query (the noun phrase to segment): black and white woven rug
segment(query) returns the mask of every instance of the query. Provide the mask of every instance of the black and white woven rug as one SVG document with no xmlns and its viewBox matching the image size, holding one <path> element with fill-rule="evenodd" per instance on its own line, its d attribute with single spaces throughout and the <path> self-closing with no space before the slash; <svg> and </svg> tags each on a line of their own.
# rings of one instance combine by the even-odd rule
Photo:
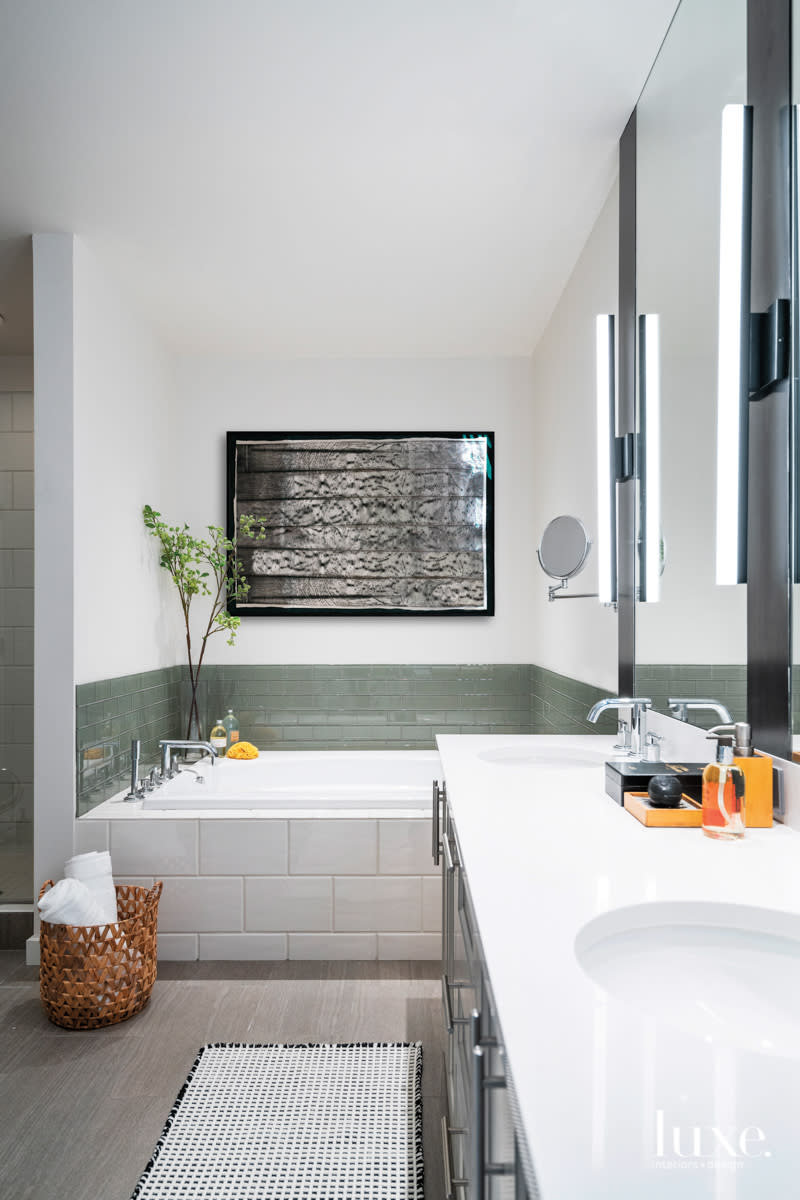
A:
<svg viewBox="0 0 800 1200">
<path fill-rule="evenodd" d="M 131 1198 L 136 1200 L 423 1200 L 421 1093 L 422 1051 L 420 1043 L 360 1043 L 356 1044 L 280 1045 L 212 1044 L 202 1048 L 178 1096 L 154 1152 Z"/>
</svg>

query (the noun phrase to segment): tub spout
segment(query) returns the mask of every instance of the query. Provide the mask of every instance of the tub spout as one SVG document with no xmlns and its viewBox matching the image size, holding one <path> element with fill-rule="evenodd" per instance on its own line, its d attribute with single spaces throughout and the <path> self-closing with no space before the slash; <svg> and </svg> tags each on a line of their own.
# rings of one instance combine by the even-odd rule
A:
<svg viewBox="0 0 800 1200">
<path fill-rule="evenodd" d="M 159 742 L 161 753 L 161 773 L 162 779 L 172 778 L 173 772 L 171 757 L 171 751 L 181 749 L 201 749 L 207 752 L 210 756 L 212 768 L 218 755 L 216 749 L 210 742 L 197 740 L 181 739 L 164 739 Z"/>
</svg>

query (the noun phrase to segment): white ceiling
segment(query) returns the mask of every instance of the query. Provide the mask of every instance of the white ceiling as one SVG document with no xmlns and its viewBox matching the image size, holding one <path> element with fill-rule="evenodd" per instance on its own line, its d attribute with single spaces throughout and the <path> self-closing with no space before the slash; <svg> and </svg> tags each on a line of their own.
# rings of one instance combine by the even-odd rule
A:
<svg viewBox="0 0 800 1200">
<path fill-rule="evenodd" d="M 617 143 L 678 0 L 213 0 L 0 0 L 0 239 L 38 231 L 75 231 L 91 245 L 167 340 L 178 349 L 293 356 L 530 354 L 542 331 L 614 179 Z M 0 255 L 0 313 L 16 303 L 4 279 Z M 7 319 L 5 353 L 12 352 Z"/>
</svg>

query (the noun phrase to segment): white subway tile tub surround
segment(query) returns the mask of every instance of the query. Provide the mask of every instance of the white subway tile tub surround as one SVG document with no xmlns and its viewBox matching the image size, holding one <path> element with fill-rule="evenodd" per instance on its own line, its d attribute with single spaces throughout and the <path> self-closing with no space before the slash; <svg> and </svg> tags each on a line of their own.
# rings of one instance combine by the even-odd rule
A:
<svg viewBox="0 0 800 1200">
<path fill-rule="evenodd" d="M 295 876 L 269 878 L 249 877 L 245 878 L 245 928 L 249 931 L 300 932 L 327 931 L 333 929 L 333 908 L 332 879 L 328 876 Z"/>
<path fill-rule="evenodd" d="M 286 820 L 271 813 L 245 813 L 242 818 L 153 814 L 135 820 L 134 805 L 117 805 L 112 821 L 90 814 L 75 822 L 75 853 L 110 848 L 116 881 L 148 886 L 158 877 L 164 881 L 159 917 L 159 954 L 162 959 L 186 959 L 379 958 L 438 958 L 441 917 L 441 884 L 437 869 L 425 862 L 424 844 L 430 857 L 430 820 L 417 815 L 378 821 L 353 814 L 332 819 L 307 817 Z M 325 835 L 329 836 L 329 857 L 325 857 Z M 416 873 L 399 874 L 404 865 Z M 306 874 L 292 873 L 298 867 L 306 867 Z"/>
<path fill-rule="evenodd" d="M 75 850 L 110 849 L 116 878 L 146 883 L 158 878 L 164 881 L 159 917 L 159 956 L 168 960 L 213 960 L 438 958 L 441 896 L 439 869 L 432 864 L 430 802 L 412 809 L 268 809 L 142 810 L 141 803 L 124 803 L 116 796 L 75 822 Z M 441 778 L 437 757 L 428 755 L 425 767 L 431 778 Z M 414 751 L 418 771 L 422 756 Z"/>
<path fill-rule="evenodd" d="M 243 928 L 243 882 L 241 878 L 231 877 L 196 877 L 189 877 L 165 879 L 159 906 L 159 932 L 240 932 Z"/>
<path fill-rule="evenodd" d="M 404 875 L 415 874 L 439 874 L 440 868 L 434 865 L 431 852 L 431 824 L 429 819 L 405 819 L 383 820 L 378 823 L 379 835 L 379 873 Z"/>
<path fill-rule="evenodd" d="M 76 820 L 74 827 L 74 834 L 73 845 L 75 854 L 87 853 L 93 851 L 107 851 L 109 847 L 109 821 L 86 821 Z"/>
<path fill-rule="evenodd" d="M 336 931 L 408 931 L 421 929 L 421 879 L 417 877 L 381 877 L 369 878 L 337 877 L 334 881 L 334 918 Z"/>
<path fill-rule="evenodd" d="M 199 959 L 215 961 L 252 961 L 285 960 L 287 956 L 287 935 L 283 933 L 199 933 Z"/>
<path fill-rule="evenodd" d="M 157 939 L 157 955 L 160 960 L 169 961 L 197 961 L 199 956 L 198 951 L 198 934 L 163 933 L 159 931 Z"/>
<path fill-rule="evenodd" d="M 276 819 L 271 821 L 235 820 L 199 821 L 199 873 L 221 875 L 286 875 L 288 870 L 288 822 Z"/>
<path fill-rule="evenodd" d="M 438 960 L 441 955 L 441 940 L 438 934 L 381 933 L 377 935 L 378 945 L 378 958 L 382 960 Z"/>
<path fill-rule="evenodd" d="M 290 933 L 288 937 L 289 947 L 289 958 L 295 960 L 365 960 L 372 961 L 377 959 L 377 935 L 373 933 Z"/>
<path fill-rule="evenodd" d="M 351 875 L 375 875 L 377 868 L 377 822 L 370 820 L 294 820 L 289 823 L 289 873 L 296 874 L 340 873 Z"/>
<path fill-rule="evenodd" d="M 152 828 L 147 821 L 123 822 L 117 820 L 110 822 L 109 848 L 114 871 L 121 874 L 198 875 L 198 821 L 188 822 L 174 820 L 165 820 Z"/>
<path fill-rule="evenodd" d="M 422 931 L 440 934 L 442 923 L 442 894 L 441 879 L 437 877 L 425 877 L 421 879 L 422 889 Z"/>
</svg>

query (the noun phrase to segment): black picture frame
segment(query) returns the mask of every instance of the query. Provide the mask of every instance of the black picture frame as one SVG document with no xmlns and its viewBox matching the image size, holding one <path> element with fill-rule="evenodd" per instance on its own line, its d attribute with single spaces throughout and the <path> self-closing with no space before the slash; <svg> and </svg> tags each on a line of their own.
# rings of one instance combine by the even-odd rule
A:
<svg viewBox="0 0 800 1200">
<path fill-rule="evenodd" d="M 442 432 L 228 432 L 226 436 L 227 471 L 227 534 L 235 540 L 240 513 L 268 518 L 271 533 L 265 541 L 238 540 L 239 554 L 250 589 L 246 601 L 229 601 L 229 613 L 239 616 L 494 616 L 494 532 L 495 432 L 470 430 Z"/>
</svg>

